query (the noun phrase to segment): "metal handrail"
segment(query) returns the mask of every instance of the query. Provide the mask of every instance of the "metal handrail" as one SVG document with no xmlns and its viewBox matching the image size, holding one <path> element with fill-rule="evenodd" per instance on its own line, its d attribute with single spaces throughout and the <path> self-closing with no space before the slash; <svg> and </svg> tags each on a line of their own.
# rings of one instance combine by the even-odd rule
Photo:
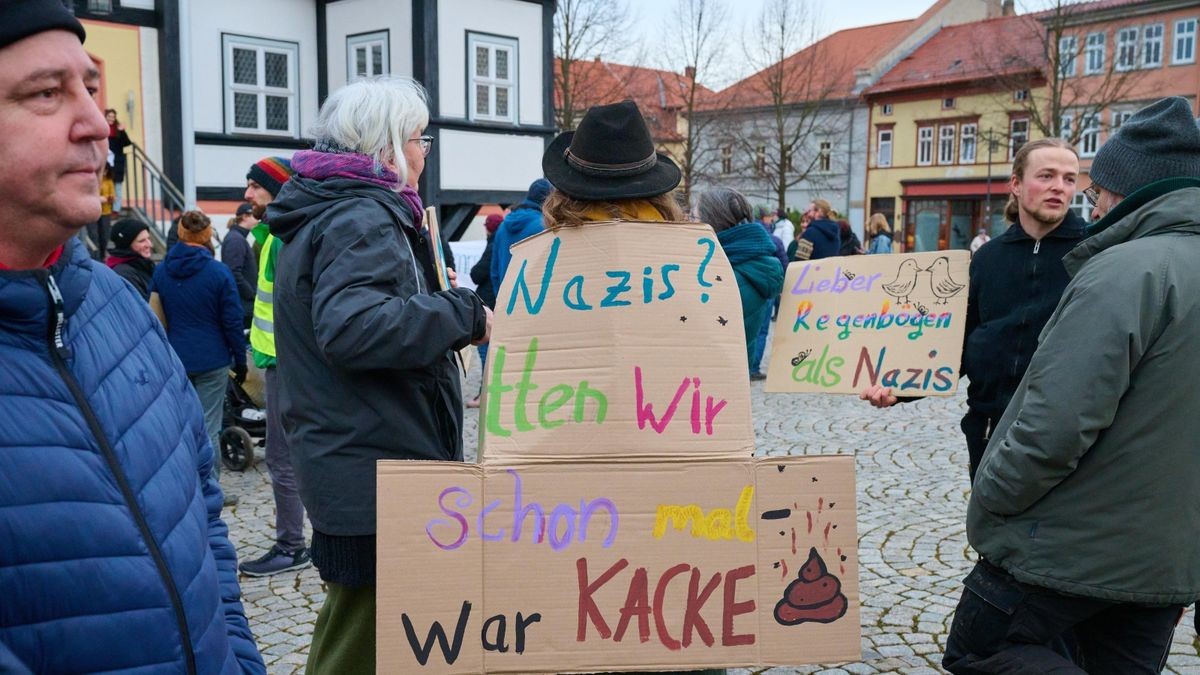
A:
<svg viewBox="0 0 1200 675">
<path fill-rule="evenodd" d="M 169 229 L 176 220 L 185 210 L 186 202 L 182 193 L 137 144 L 131 143 L 127 160 L 124 201 L 123 206 L 137 219 L 147 226 L 156 240 L 155 247 L 159 253 L 165 253 Z"/>
</svg>

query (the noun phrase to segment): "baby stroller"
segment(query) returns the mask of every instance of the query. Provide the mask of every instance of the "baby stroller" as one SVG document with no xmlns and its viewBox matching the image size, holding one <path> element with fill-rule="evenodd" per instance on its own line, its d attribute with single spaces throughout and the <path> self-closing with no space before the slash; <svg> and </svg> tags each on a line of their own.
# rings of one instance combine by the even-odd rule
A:
<svg viewBox="0 0 1200 675">
<path fill-rule="evenodd" d="M 228 383 L 224 406 L 222 429 L 219 436 L 220 454 L 223 465 L 230 470 L 243 471 L 252 465 L 255 454 L 255 448 L 262 444 L 261 439 L 265 437 L 266 421 L 265 413 L 254 401 L 242 386 L 230 378 Z"/>
</svg>

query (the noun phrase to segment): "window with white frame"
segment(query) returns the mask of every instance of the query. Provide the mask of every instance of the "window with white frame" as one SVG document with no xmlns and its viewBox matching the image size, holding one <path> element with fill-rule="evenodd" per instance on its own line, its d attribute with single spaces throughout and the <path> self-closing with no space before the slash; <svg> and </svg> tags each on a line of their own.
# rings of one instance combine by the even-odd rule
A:
<svg viewBox="0 0 1200 675">
<path fill-rule="evenodd" d="M 826 173 L 832 171 L 832 152 L 831 154 L 832 145 L 830 141 L 823 140 L 819 142 L 819 148 L 817 168 L 819 172 Z"/>
<path fill-rule="evenodd" d="M 1082 190 L 1079 190 L 1074 194 L 1068 210 L 1075 211 L 1078 216 L 1086 222 L 1090 220 L 1091 206 L 1087 201 L 1086 196 Z"/>
<path fill-rule="evenodd" d="M 761 174 L 765 172 L 766 164 L 766 145 L 758 145 L 755 149 L 755 155 L 754 164 L 756 172 Z"/>
<path fill-rule="evenodd" d="M 953 164 L 955 156 L 956 134 L 957 130 L 955 125 L 940 125 L 938 132 L 939 137 L 938 144 L 938 164 Z"/>
<path fill-rule="evenodd" d="M 721 173 L 726 175 L 732 173 L 732 164 L 733 148 L 732 144 L 727 144 L 720 147 L 721 163 Z"/>
<path fill-rule="evenodd" d="M 1014 101 L 1018 102 L 1022 102 L 1028 100 L 1030 96 L 1030 91 L 1031 90 L 1027 89 L 1014 90 Z"/>
<path fill-rule="evenodd" d="M 518 42 L 514 39 L 468 32 L 468 46 L 470 75 L 469 82 L 469 119 L 476 121 L 506 122 L 517 123 L 517 73 Z"/>
<path fill-rule="evenodd" d="M 361 79 L 388 74 L 389 70 L 389 34 L 387 30 L 357 35 L 347 37 L 347 81 L 352 82 Z"/>
<path fill-rule="evenodd" d="M 1029 139 L 1029 127 L 1030 123 L 1028 118 L 1013 118 L 1010 122 L 1009 145 L 1009 161 L 1014 158 L 1016 153 Z"/>
<path fill-rule="evenodd" d="M 931 165 L 933 162 L 933 127 L 919 127 L 918 132 L 917 155 L 917 164 L 922 166 Z"/>
<path fill-rule="evenodd" d="M 1114 132 L 1120 128 L 1124 123 L 1127 120 L 1133 115 L 1133 111 L 1127 110 L 1114 110 L 1112 114 L 1112 124 L 1111 128 Z"/>
<path fill-rule="evenodd" d="M 893 141 L 893 129 L 879 129 L 877 138 L 876 166 L 882 168 L 891 167 L 892 163 Z"/>
<path fill-rule="evenodd" d="M 882 105 L 882 115 L 889 116 L 893 114 L 893 104 L 888 103 Z"/>
<path fill-rule="evenodd" d="M 1187 19 L 1174 22 L 1174 45 L 1172 63 L 1177 64 L 1195 63 L 1195 54 L 1197 23 L 1197 19 Z"/>
<path fill-rule="evenodd" d="M 298 44 L 241 36 L 223 35 L 224 68 L 225 128 L 228 133 L 252 133 L 298 137 L 299 133 L 298 110 Z"/>
<path fill-rule="evenodd" d="M 1152 24 L 1143 27 L 1142 61 L 1141 66 L 1145 68 L 1151 68 L 1160 67 L 1163 62 L 1163 45 L 1165 28 L 1163 24 Z"/>
<path fill-rule="evenodd" d="M 1084 73 L 1088 75 L 1100 73 L 1104 71 L 1105 67 L 1105 55 L 1106 33 L 1102 32 L 1095 32 L 1087 35 L 1085 53 L 1085 68 Z"/>
<path fill-rule="evenodd" d="M 1125 28 L 1117 31 L 1115 43 L 1115 58 L 1114 69 L 1118 71 L 1129 71 L 1137 66 L 1138 28 Z"/>
<path fill-rule="evenodd" d="M 1094 113 L 1080 116 L 1080 130 L 1079 151 L 1081 157 L 1092 157 L 1096 154 L 1099 144 L 1099 140 L 1100 124 L 1099 115 Z"/>
<path fill-rule="evenodd" d="M 1060 126 L 1060 137 L 1064 139 L 1070 139 L 1072 132 L 1074 119 L 1074 115 L 1070 113 L 1061 115 Z"/>
<path fill-rule="evenodd" d="M 1058 45 L 1058 60 L 1060 77 L 1071 77 L 1076 75 L 1076 58 L 1077 40 L 1076 36 L 1065 36 L 1060 38 Z"/>
<path fill-rule="evenodd" d="M 965 124 L 961 126 L 959 160 L 961 164 L 971 164 L 975 162 L 977 151 L 977 124 Z"/>
</svg>

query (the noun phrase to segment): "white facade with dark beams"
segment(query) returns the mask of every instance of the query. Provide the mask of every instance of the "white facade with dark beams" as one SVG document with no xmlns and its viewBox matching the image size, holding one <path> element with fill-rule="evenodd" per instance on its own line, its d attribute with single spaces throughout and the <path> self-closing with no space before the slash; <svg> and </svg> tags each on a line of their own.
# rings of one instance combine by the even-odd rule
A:
<svg viewBox="0 0 1200 675">
<path fill-rule="evenodd" d="M 444 235 L 456 239 L 484 203 L 518 203 L 530 182 L 541 176 L 541 154 L 554 133 L 552 109 L 552 25 L 555 0 L 256 0 L 251 3 L 232 0 L 176 0 L 181 4 L 182 64 L 192 75 L 184 78 L 183 102 L 192 102 L 191 128 L 182 130 L 185 141 L 192 140 L 194 198 L 209 200 L 240 200 L 248 165 L 265 155 L 289 155 L 312 144 L 306 135 L 328 93 L 358 78 L 385 74 L 410 75 L 425 85 L 430 95 L 431 122 L 427 131 L 436 141 L 420 183 L 425 203 L 438 206 Z"/>
</svg>

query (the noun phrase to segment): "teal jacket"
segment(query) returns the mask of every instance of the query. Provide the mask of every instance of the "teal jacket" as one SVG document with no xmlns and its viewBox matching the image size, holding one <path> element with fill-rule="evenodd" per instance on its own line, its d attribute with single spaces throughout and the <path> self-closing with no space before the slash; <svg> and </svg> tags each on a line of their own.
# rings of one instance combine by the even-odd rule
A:
<svg viewBox="0 0 1200 675">
<path fill-rule="evenodd" d="M 1040 344 L 981 461 L 968 508 L 967 533 L 971 545 L 987 560 L 1007 570 L 1019 581 L 1078 596 L 1151 605 L 1188 604 L 1200 598 L 1200 506 L 1194 495 L 1200 480 L 1200 415 L 1196 411 L 1200 388 L 1200 180 L 1178 178 L 1152 184 L 1125 198 L 1063 261 L 1072 279 L 1040 337 Z"/>
<path fill-rule="evenodd" d="M 741 299 L 743 322 L 748 346 L 755 341 L 764 320 L 765 309 L 780 293 L 783 282 L 783 268 L 775 253 L 774 241 L 760 223 L 745 222 L 717 233 L 718 240 L 733 269 Z"/>
</svg>

